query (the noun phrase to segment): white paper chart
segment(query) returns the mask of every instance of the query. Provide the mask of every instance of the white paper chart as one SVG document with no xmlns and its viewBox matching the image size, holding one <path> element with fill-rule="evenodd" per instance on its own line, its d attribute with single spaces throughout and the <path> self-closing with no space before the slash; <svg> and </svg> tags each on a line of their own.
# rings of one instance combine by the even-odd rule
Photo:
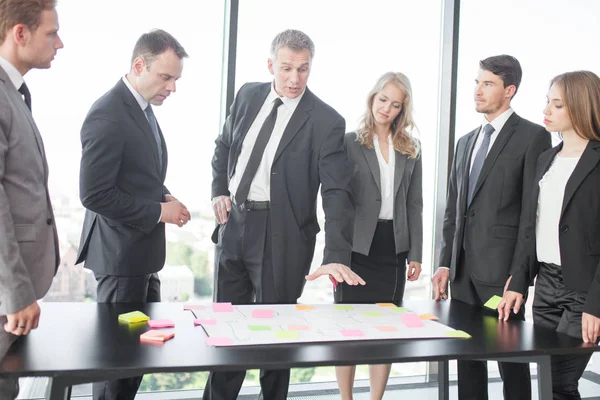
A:
<svg viewBox="0 0 600 400">
<path fill-rule="evenodd" d="M 407 309 L 390 304 L 330 304 L 308 305 L 303 304 L 293 305 L 247 305 L 233 306 L 229 303 L 214 303 L 210 305 L 186 307 L 192 309 L 196 316 L 195 324 L 202 326 L 208 335 L 207 344 L 216 346 L 264 345 L 282 343 L 298 343 L 361 340 L 444 338 L 469 338 L 469 334 L 454 329 L 435 321 L 436 317 L 430 314 L 419 314 Z"/>
</svg>

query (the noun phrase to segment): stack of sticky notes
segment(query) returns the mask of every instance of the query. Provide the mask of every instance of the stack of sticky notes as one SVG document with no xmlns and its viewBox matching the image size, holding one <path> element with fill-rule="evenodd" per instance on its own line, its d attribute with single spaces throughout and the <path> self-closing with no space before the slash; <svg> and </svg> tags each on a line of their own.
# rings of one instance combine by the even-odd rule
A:
<svg viewBox="0 0 600 400">
<path fill-rule="evenodd" d="M 128 313 L 122 314 L 121 313 L 118 317 L 119 322 L 129 324 L 134 324 L 147 321 L 150 319 L 148 316 L 143 313 L 139 311 L 134 311 Z"/>
<path fill-rule="evenodd" d="M 175 325 L 173 321 L 165 319 L 161 320 L 149 320 L 147 323 L 149 327 L 154 329 L 159 328 L 170 328 L 175 327 Z"/>
<path fill-rule="evenodd" d="M 139 336 L 141 341 L 154 342 L 159 342 L 161 343 L 166 341 L 174 337 L 175 333 L 173 332 L 168 332 L 156 330 L 150 330 Z"/>
</svg>

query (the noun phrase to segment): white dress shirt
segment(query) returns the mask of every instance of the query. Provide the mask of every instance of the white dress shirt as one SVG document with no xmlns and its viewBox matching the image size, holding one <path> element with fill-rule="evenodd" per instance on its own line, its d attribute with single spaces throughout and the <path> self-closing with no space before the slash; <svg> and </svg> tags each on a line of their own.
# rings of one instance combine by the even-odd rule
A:
<svg viewBox="0 0 600 400">
<path fill-rule="evenodd" d="M 552 264 L 561 265 L 559 234 L 559 224 L 563 201 L 566 185 L 579 160 L 579 157 L 562 157 L 556 155 L 551 166 L 540 181 L 539 186 L 538 206 L 536 220 L 536 250 L 538 261 Z"/>
<path fill-rule="evenodd" d="M 472 153 L 471 162 L 469 171 L 471 170 L 475 159 L 475 155 L 481 146 L 484 136 L 482 133 L 484 127 L 488 124 L 492 125 L 494 130 L 490 137 L 490 143 L 488 149 L 488 154 L 500 132 L 509 118 L 514 112 L 510 106 L 506 111 L 499 115 L 492 121 L 488 121 L 484 115 L 483 121 Z"/>
<path fill-rule="evenodd" d="M 389 147 L 388 154 L 388 162 L 386 163 L 379 144 L 378 138 L 375 134 L 373 137 L 374 148 L 376 153 L 379 166 L 380 176 L 381 198 L 381 206 L 378 219 L 393 220 L 394 192 L 395 160 L 395 152 L 392 141 L 392 135 L 388 135 L 388 143 Z"/>
<path fill-rule="evenodd" d="M 8 76 L 11 82 L 15 87 L 18 90 L 24 82 L 24 78 L 16 68 L 8 61 L 2 57 L 0 57 L 0 66 L 4 69 Z"/>
<path fill-rule="evenodd" d="M 250 187 L 247 199 L 253 201 L 270 201 L 270 178 L 272 164 L 284 131 L 293 113 L 305 92 L 293 99 L 282 97 L 281 98 L 283 104 L 277 109 L 277 118 L 271 135 L 256 173 Z M 261 108 L 249 129 L 243 141 L 241 150 L 239 155 L 234 174 L 230 181 L 228 189 L 232 196 L 234 196 L 239 186 L 243 173 L 246 168 L 253 148 L 261 128 L 272 109 L 274 100 L 279 97 L 272 84 L 271 89 Z"/>
</svg>

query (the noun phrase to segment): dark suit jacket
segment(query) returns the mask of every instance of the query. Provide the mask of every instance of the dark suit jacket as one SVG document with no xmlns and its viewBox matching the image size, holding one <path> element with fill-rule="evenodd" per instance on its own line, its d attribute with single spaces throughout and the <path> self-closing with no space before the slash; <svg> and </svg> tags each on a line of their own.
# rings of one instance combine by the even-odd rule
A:
<svg viewBox="0 0 600 400">
<path fill-rule="evenodd" d="M 270 186 L 272 259 L 276 289 L 282 297 L 295 299 L 300 296 L 305 282 L 304 276 L 308 273 L 313 256 L 316 235 L 320 230 L 316 215 L 317 195 L 320 186 L 325 217 L 325 240 L 324 263 L 341 263 L 350 266 L 354 206 L 350 190 L 351 168 L 344 149 L 345 121 L 336 111 L 318 98 L 307 88 L 284 131 L 272 165 Z M 222 132 L 217 139 L 212 165 L 213 170 L 212 197 L 223 195 L 229 196 L 228 185 L 233 175 L 244 138 L 270 91 L 271 83 L 247 83 L 239 90 Z M 221 240 L 223 230 L 228 228 L 226 223 L 220 230 L 219 240 Z"/>
<path fill-rule="evenodd" d="M 587 293 L 587 298 L 583 311 L 600 318 L 600 146 L 600 142 L 590 140 L 567 183 L 564 193 L 561 216 L 557 228 L 559 236 L 561 263 L 565 287 L 573 291 Z M 562 148 L 562 143 L 554 148 L 543 153 L 538 160 L 530 203 L 530 210 L 526 233 L 527 251 L 520 256 L 520 268 L 513 277 L 509 289 L 524 293 L 539 271 L 539 264 L 536 254 L 536 220 L 539 192 L 539 182 L 550 167 L 556 155 Z"/>
<path fill-rule="evenodd" d="M 518 239 L 524 236 L 526 212 L 522 212 L 525 202 L 530 200 L 534 177 L 533 168 L 540 154 L 551 147 L 550 134 L 542 127 L 520 117 L 514 112 L 506 122 L 488 153 L 477 182 L 471 204 L 467 208 L 467 193 L 472 153 L 480 127 L 459 139 L 450 175 L 439 266 L 449 267 L 451 280 L 455 278 L 459 253 L 464 249 L 470 275 L 473 282 L 489 286 L 503 286 L 516 267 L 515 253 Z"/>
<path fill-rule="evenodd" d="M 161 203 L 168 192 L 164 186 L 167 164 L 167 149 L 161 132 L 162 152 L 162 170 L 159 166 L 158 148 L 145 113 L 123 81 L 119 80 L 116 86 L 94 103 L 85 120 L 81 131 L 82 153 L 80 176 L 80 199 L 86 210 L 77 263 L 86 261 L 84 266 L 99 274 L 129 276 L 155 273 L 163 267 L 165 259 L 165 229 L 163 223 L 158 223 L 161 213 Z"/>
<path fill-rule="evenodd" d="M 394 198 L 394 207 L 393 222 L 396 253 L 408 252 L 407 261 L 422 262 L 423 223 L 422 218 L 423 201 L 422 194 L 422 162 L 420 153 L 417 159 L 410 159 L 405 155 L 395 152 Z M 368 255 L 376 228 L 381 205 L 381 179 L 379 165 L 375 148 L 368 149 L 356 140 L 356 132 L 346 134 L 346 148 L 354 169 L 352 184 L 352 190 L 356 205 L 353 242 L 353 251 L 363 254 Z"/>
</svg>

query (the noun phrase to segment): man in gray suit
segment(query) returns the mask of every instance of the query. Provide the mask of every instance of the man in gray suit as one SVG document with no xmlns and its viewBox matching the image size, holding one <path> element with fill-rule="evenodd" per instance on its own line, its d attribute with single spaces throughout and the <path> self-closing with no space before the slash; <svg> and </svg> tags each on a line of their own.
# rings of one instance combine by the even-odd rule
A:
<svg viewBox="0 0 600 400">
<path fill-rule="evenodd" d="M 58 20 L 54 0 L 0 0 L 0 326 L 0 360 L 4 357 L 12 343 L 20 336 L 26 335 L 38 326 L 40 311 L 37 301 L 47 293 L 59 263 L 58 241 L 47 184 L 48 170 L 42 139 L 31 114 L 31 95 L 22 77 L 33 68 L 48 69 L 56 53 L 63 45 L 58 35 Z M 14 379 L 0 379 L 0 399 L 14 399 L 18 394 L 18 381 Z"/>
<path fill-rule="evenodd" d="M 482 124 L 458 141 L 450 175 L 439 265 L 432 279 L 435 300 L 446 297 L 446 286 L 450 280 L 452 298 L 481 307 L 494 295 L 502 296 L 505 286 L 517 266 L 515 256 L 519 254 L 518 241 L 523 242 L 527 217 L 523 205 L 530 201 L 534 183 L 534 168 L 540 154 L 551 147 L 550 135 L 543 127 L 518 116 L 511 108 L 511 101 L 518 89 L 523 74 L 517 58 L 501 54 L 481 61 L 474 92 L 475 110 L 483 115 Z M 458 360 L 458 391 L 460 399 L 487 400 L 487 365 L 484 361 Z M 499 367 L 504 384 L 504 395 L 507 400 L 525 400 L 531 398 L 529 364 L 523 364 L 500 362 Z M 512 317 L 524 320 L 523 312 Z"/>
</svg>

